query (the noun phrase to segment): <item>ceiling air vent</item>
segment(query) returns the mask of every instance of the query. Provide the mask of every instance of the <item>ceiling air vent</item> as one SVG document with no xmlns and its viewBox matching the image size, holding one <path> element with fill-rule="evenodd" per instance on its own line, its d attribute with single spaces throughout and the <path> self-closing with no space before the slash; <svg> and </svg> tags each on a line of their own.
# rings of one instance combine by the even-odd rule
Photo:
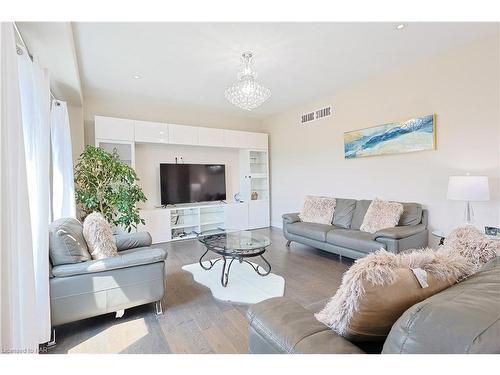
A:
<svg viewBox="0 0 500 375">
<path fill-rule="evenodd" d="M 304 114 L 301 117 L 301 123 L 303 124 L 327 117 L 330 117 L 332 114 L 332 108 L 333 107 L 329 106 L 315 111 Z"/>
</svg>

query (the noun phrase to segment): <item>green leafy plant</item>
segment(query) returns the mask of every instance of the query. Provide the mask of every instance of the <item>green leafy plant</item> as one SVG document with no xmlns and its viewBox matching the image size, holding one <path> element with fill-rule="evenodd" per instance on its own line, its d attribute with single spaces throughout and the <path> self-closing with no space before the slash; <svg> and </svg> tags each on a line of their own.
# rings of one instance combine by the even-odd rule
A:
<svg viewBox="0 0 500 375">
<path fill-rule="evenodd" d="M 136 206 L 138 202 L 145 202 L 146 198 L 141 188 L 137 183 L 139 180 L 135 172 L 131 167 L 119 160 L 118 153 L 111 154 L 102 149 L 88 145 L 80 156 L 75 168 L 75 185 L 76 201 L 85 216 L 95 211 L 99 212 L 105 217 L 107 221 L 117 226 L 121 226 L 129 232 L 139 224 L 146 222 L 139 216 L 139 210 Z"/>
</svg>

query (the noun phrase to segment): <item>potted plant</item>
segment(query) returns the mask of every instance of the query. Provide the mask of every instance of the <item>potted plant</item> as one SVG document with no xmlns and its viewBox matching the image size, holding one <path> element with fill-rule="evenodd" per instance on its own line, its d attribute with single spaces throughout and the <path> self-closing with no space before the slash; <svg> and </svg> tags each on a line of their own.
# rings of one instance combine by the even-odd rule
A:
<svg viewBox="0 0 500 375">
<path fill-rule="evenodd" d="M 87 145 L 75 167 L 75 189 L 76 201 L 84 216 L 96 211 L 101 213 L 108 222 L 129 232 L 139 224 L 145 224 L 144 220 L 140 218 L 139 211 L 136 204 L 147 200 L 142 190 L 138 184 L 139 180 L 135 172 L 131 167 L 119 160 L 117 152 L 111 154 L 102 149 Z"/>
</svg>

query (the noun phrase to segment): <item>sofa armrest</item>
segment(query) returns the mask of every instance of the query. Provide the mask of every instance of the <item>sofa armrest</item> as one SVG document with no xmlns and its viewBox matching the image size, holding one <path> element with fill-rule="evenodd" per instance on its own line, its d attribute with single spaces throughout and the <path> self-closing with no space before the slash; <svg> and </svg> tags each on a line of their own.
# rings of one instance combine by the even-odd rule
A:
<svg viewBox="0 0 500 375">
<path fill-rule="evenodd" d="M 282 215 L 283 220 L 288 224 L 289 224 L 300 221 L 299 214 L 300 213 L 289 213 Z"/>
<path fill-rule="evenodd" d="M 133 232 L 131 233 L 121 232 L 114 235 L 115 239 L 118 252 L 119 251 L 140 247 L 146 247 L 152 245 L 152 240 L 151 235 L 147 232 Z"/>
<path fill-rule="evenodd" d="M 408 237 L 424 231 L 425 231 L 426 227 L 424 224 L 416 224 L 418 225 L 400 226 L 390 228 L 386 228 L 378 231 L 373 234 L 373 239 L 377 240 L 379 238 L 384 237 L 382 238 L 400 239 Z"/>
<path fill-rule="evenodd" d="M 255 352 L 259 350 L 252 350 L 253 346 L 258 347 L 256 337 L 267 342 L 274 352 L 283 353 L 313 353 L 317 354 L 326 353 L 335 354 L 364 353 L 361 349 L 342 337 L 320 322 L 314 317 L 313 313 L 294 301 L 287 298 L 280 297 L 266 300 L 251 306 L 248 311 L 247 316 L 249 320 L 250 332 L 255 334 L 254 338 L 256 342 L 252 342 L 252 334 L 249 343 L 250 351 Z"/>
<path fill-rule="evenodd" d="M 103 259 L 77 263 L 54 266 L 52 269 L 52 273 L 54 277 L 65 277 L 84 274 L 89 274 L 136 266 L 164 261 L 166 258 L 167 254 L 166 250 L 159 248 L 149 248 L 147 249 L 141 250 Z"/>
</svg>

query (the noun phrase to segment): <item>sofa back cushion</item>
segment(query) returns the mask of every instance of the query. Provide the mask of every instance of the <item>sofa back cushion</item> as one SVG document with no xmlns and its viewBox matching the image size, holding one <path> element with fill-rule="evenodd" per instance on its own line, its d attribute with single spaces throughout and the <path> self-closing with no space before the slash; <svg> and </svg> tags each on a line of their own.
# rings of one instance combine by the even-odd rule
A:
<svg viewBox="0 0 500 375">
<path fill-rule="evenodd" d="M 500 330 L 500 322 L 498 315 L 500 300 L 500 257 L 496 257 L 484 266 L 482 270 L 464 281 L 409 308 L 394 324 L 384 344 L 383 353 L 493 353 L 500 353 L 500 340 L 498 339 Z"/>
<path fill-rule="evenodd" d="M 355 207 L 350 228 L 352 229 L 359 230 L 363 222 L 364 217 L 372 201 L 370 200 L 358 200 Z"/>
<path fill-rule="evenodd" d="M 83 226 L 79 221 L 73 218 L 62 218 L 49 225 L 49 252 L 51 263 L 55 266 L 65 264 L 72 264 L 92 260 L 85 240 L 83 234 Z"/>
<path fill-rule="evenodd" d="M 332 224 L 338 227 L 349 229 L 350 228 L 353 216 L 356 206 L 356 200 L 354 199 L 336 198 L 336 204 Z"/>
<path fill-rule="evenodd" d="M 364 217 L 360 230 L 365 232 L 372 233 L 372 234 L 382 229 L 393 228 L 397 226 L 403 211 L 403 207 L 402 203 L 386 201 L 376 198 L 371 203 Z"/>
<path fill-rule="evenodd" d="M 418 203 L 403 203 L 403 213 L 400 218 L 398 226 L 415 225 L 419 224 L 422 219 L 422 205 Z M 371 203 L 371 200 L 358 200 L 356 202 L 355 209 L 352 216 L 352 221 L 350 227 L 352 229 L 359 230 L 363 222 L 364 217 Z M 337 202 L 337 206 L 340 204 Z M 334 217 L 335 220 L 335 214 Z"/>
<path fill-rule="evenodd" d="M 400 218 L 398 225 L 399 226 L 417 225 L 421 223 L 422 217 L 422 205 L 418 203 L 403 203 L 403 212 Z"/>
</svg>

